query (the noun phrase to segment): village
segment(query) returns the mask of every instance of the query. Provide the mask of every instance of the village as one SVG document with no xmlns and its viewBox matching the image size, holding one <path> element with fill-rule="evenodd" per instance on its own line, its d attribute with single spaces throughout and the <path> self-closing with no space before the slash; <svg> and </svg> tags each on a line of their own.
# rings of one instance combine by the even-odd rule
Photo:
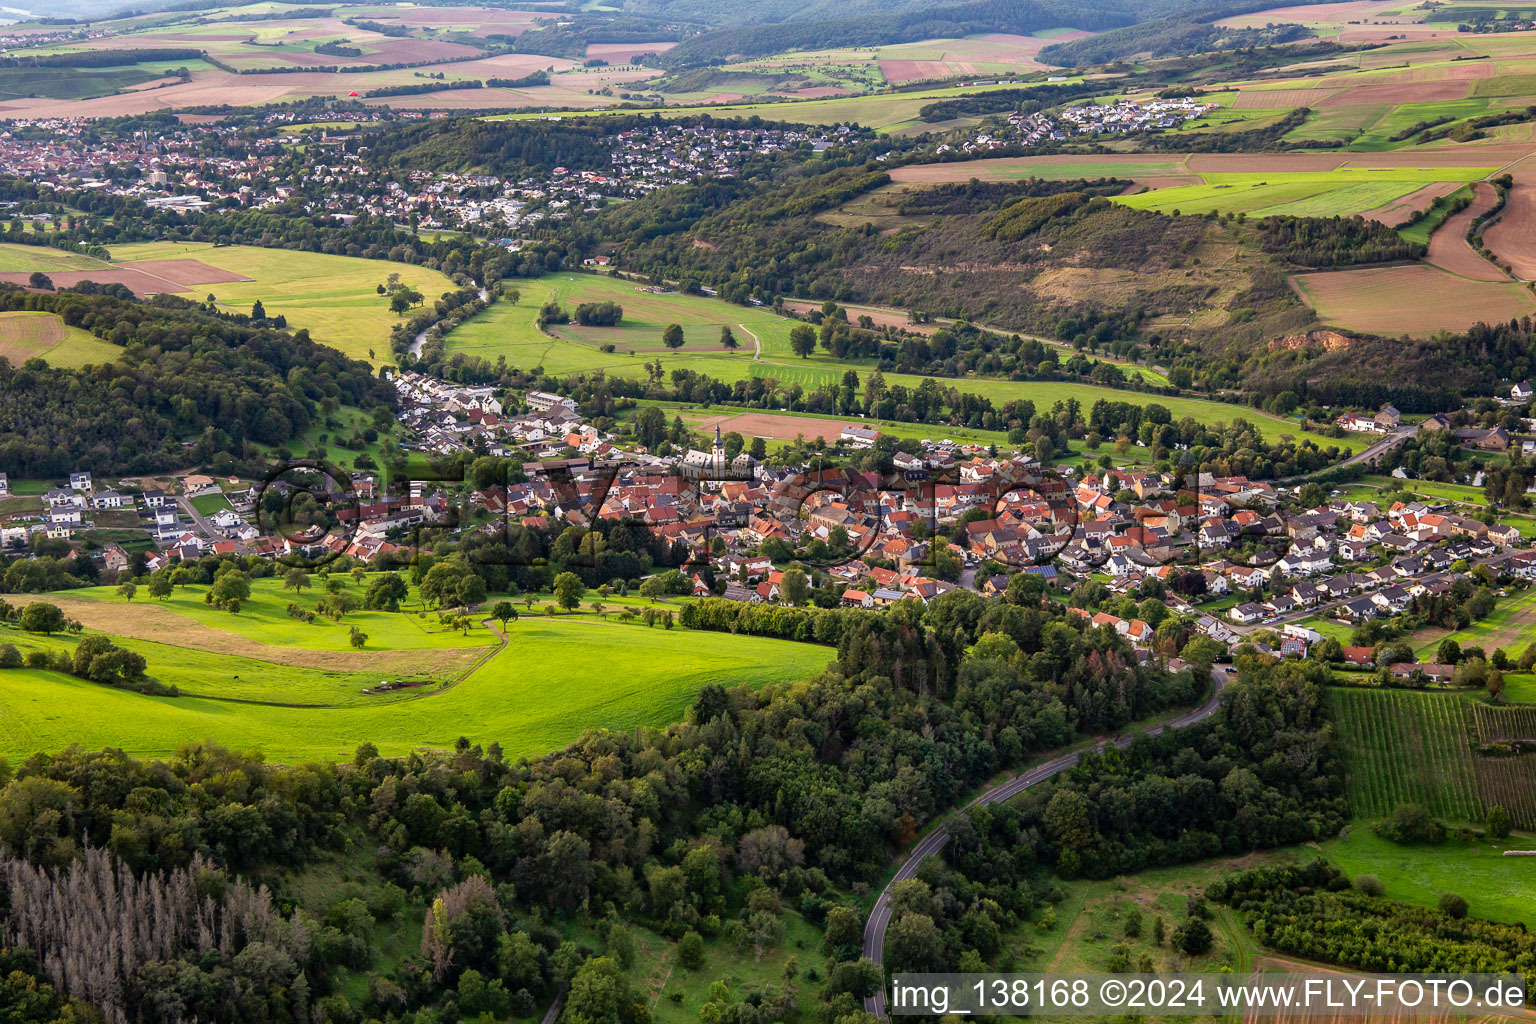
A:
<svg viewBox="0 0 1536 1024">
<path fill-rule="evenodd" d="M 495 459 L 514 469 L 507 483 L 418 479 L 386 488 L 373 473 L 351 472 L 345 486 L 329 486 L 334 528 L 273 529 L 255 507 L 263 488 L 258 482 L 189 474 L 160 487 L 129 479 L 106 485 L 82 470 L 41 495 L 37 512 L 10 514 L 0 526 L 0 548 L 14 554 L 38 547 L 39 539 L 78 546 L 103 522 L 136 523 L 145 536 L 142 569 L 213 554 L 321 560 L 344 557 L 372 566 L 408 563 L 428 530 L 436 538 L 504 532 L 511 526 L 588 526 L 600 519 L 636 521 L 689 557 L 668 579 L 671 593 L 758 603 L 806 603 L 876 609 L 907 601 L 929 602 L 957 588 L 998 598 L 1021 576 L 1058 591 L 1087 587 L 1098 596 L 1082 614 L 1124 636 L 1141 658 L 1153 658 L 1156 623 L 1106 610 L 1118 602 L 1156 597 L 1173 613 L 1195 617 L 1198 631 L 1225 648 L 1273 635 L 1280 653 L 1301 655 L 1326 637 L 1315 625 L 1321 619 L 1350 628 L 1407 613 L 1416 599 L 1465 598 L 1466 581 L 1536 581 L 1536 554 L 1515 526 L 1473 518 L 1463 506 L 1332 494 L 1303 507 L 1303 488 L 1233 477 L 1155 472 L 1143 468 L 1041 467 L 1035 460 L 938 438 L 892 451 L 889 475 L 772 464 L 717 432 L 707 448 L 664 445 L 655 452 L 586 421 L 575 399 L 536 390 L 517 395 L 406 372 L 393 376 L 408 453 L 425 458 Z M 829 451 L 859 453 L 882 444 L 880 431 L 851 421 Z M 109 574 L 130 565 L 124 543 L 90 545 Z M 1372 422 L 1396 430 L 1390 406 Z M 280 478 L 267 486 L 282 492 L 298 485 Z M 9 482 L 0 474 L 0 499 L 10 495 Z M 1420 430 L 1444 429 L 1432 416 Z"/>
<path fill-rule="evenodd" d="M 311 213 L 328 214 L 346 222 L 359 217 L 385 217 L 425 229 L 473 230 L 492 235 L 492 243 L 517 249 L 516 235 L 611 200 L 634 199 L 657 189 L 706 177 L 730 179 L 748 159 L 804 148 L 817 153 L 850 137 L 848 126 L 796 128 L 661 124 L 613 133 L 610 167 L 602 169 L 554 167 L 545 174 L 510 177 L 464 172 L 409 171 L 399 175 L 375 165 L 362 141 L 365 128 L 381 123 L 380 114 L 366 115 L 344 128 L 320 127 L 303 136 L 283 132 L 294 120 L 292 113 L 269 115 L 257 131 L 216 123 L 166 126 L 109 133 L 83 118 L 12 121 L 0 133 L 0 172 L 22 176 L 45 187 L 74 189 L 141 200 L 151 209 L 194 212 L 212 208 L 266 209 L 297 200 Z M 41 227 L 52 218 L 51 213 L 23 214 Z M 388 120 L 422 120 L 424 115 L 401 112 Z"/>
<path fill-rule="evenodd" d="M 1138 103 L 1123 99 L 1112 103 L 1071 106 L 1055 112 L 1010 113 L 1004 121 L 990 123 L 958 146 L 942 145 L 937 152 L 944 153 L 957 148 L 964 152 L 999 149 L 1011 146 L 1037 146 L 1084 136 L 1112 135 L 1173 130 L 1218 108 L 1217 104 L 1200 102 L 1192 98 L 1174 98 Z"/>
</svg>

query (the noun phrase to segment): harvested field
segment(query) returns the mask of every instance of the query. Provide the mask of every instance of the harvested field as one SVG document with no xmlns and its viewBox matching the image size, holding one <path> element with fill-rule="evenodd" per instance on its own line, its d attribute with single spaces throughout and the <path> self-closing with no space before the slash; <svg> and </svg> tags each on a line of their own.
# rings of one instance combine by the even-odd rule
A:
<svg viewBox="0 0 1536 1024">
<path fill-rule="evenodd" d="M 793 416 L 777 416 L 766 413 L 749 413 L 732 416 L 713 417 L 700 422 L 700 426 L 707 431 L 718 425 L 722 432 L 736 431 L 746 438 L 759 437 L 787 440 L 792 440 L 798 435 L 803 435 L 807 438 L 821 437 L 828 441 L 835 441 L 848 424 L 839 421 Z"/>
<path fill-rule="evenodd" d="M 1407 195 L 1361 214 L 1364 218 L 1378 221 L 1389 226 L 1396 226 L 1408 220 L 1415 212 L 1428 209 L 1435 199 L 1448 195 L 1462 186 L 1458 182 L 1435 182 Z"/>
<path fill-rule="evenodd" d="M 194 260 L 143 261 L 130 266 L 101 264 L 100 269 L 53 272 L 51 277 L 56 288 L 72 287 L 82 281 L 89 280 L 100 284 L 121 283 L 139 295 L 165 292 L 178 293 L 193 287 L 207 284 L 250 281 L 248 277 Z M 0 273 L 0 281 L 23 285 L 27 284 L 28 273 Z"/>
<path fill-rule="evenodd" d="M 1507 208 L 1501 217 L 1484 231 L 1483 237 L 1485 245 L 1514 270 L 1515 275 L 1524 280 L 1536 280 L 1536 184 L 1516 184 L 1509 194 Z"/>
<path fill-rule="evenodd" d="M 677 45 L 677 41 L 656 41 L 635 43 L 592 43 L 587 45 L 586 58 L 600 58 L 608 61 L 612 64 L 629 63 L 637 55 L 649 52 L 662 53 Z"/>
<path fill-rule="evenodd" d="M 941 61 L 891 60 L 878 62 L 881 71 L 887 81 L 893 85 L 916 81 L 948 78 L 952 73 L 948 65 Z"/>
<path fill-rule="evenodd" d="M 918 324 L 909 323 L 907 316 L 901 313 L 876 307 L 852 305 L 845 305 L 850 320 L 857 323 L 860 316 L 869 316 L 877 328 L 893 327 L 917 333 L 931 334 L 942 325 L 934 323 Z M 822 304 L 798 300 L 786 300 L 783 304 L 785 308 L 794 312 L 802 313 L 820 309 Z"/>
<path fill-rule="evenodd" d="M 276 664 L 324 670 L 374 672 L 384 675 L 457 674 L 469 668 L 484 651 L 472 648 L 389 651 L 328 651 L 268 645 L 235 633 L 204 625 L 156 604 L 119 604 L 60 596 L 49 600 L 88 628 L 121 636 L 162 643 L 172 636 L 177 646 L 218 654 L 227 654 Z"/>
<path fill-rule="evenodd" d="M 1344 89 L 1321 101 L 1317 106 L 1324 108 L 1336 106 L 1370 104 L 1395 105 L 1410 103 L 1425 103 L 1442 102 L 1466 98 L 1469 88 L 1466 81 L 1447 81 L 1433 82 L 1389 82 L 1356 86 Z"/>
<path fill-rule="evenodd" d="M 1512 281 L 1500 282 L 1472 281 L 1423 263 L 1410 265 L 1292 275 L 1291 285 L 1327 324 L 1358 332 L 1394 335 L 1429 336 L 1438 331 L 1463 331 L 1477 321 L 1493 322 L 1536 312 L 1536 301 L 1524 287 Z"/>
<path fill-rule="evenodd" d="M 1316 107 L 1324 100 L 1338 92 L 1338 88 L 1319 87 L 1275 90 L 1243 89 L 1231 106 L 1235 109 L 1293 109 L 1301 107 Z"/>
<path fill-rule="evenodd" d="M 1466 240 L 1465 234 L 1474 219 L 1490 210 L 1497 203 L 1497 195 L 1492 186 L 1485 182 L 1476 182 L 1474 186 L 1474 200 L 1469 206 L 1446 220 L 1430 238 L 1427 261 L 1437 267 L 1470 279 L 1484 281 L 1509 281 L 1508 276 L 1490 261 L 1483 258 Z"/>
<path fill-rule="evenodd" d="M 1227 18 L 1215 22 L 1220 27 L 1263 27 L 1268 24 L 1294 23 L 1299 24 L 1331 23 L 1343 25 L 1348 22 L 1366 19 L 1376 20 L 1401 6 L 1398 0 L 1347 0 L 1347 2 L 1325 3 L 1314 5 L 1285 6 Z"/>
</svg>

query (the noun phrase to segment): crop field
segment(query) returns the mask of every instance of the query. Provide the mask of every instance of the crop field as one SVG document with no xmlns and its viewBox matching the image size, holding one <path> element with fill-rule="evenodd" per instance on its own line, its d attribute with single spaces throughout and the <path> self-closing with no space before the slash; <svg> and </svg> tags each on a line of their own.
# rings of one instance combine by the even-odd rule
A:
<svg viewBox="0 0 1536 1024">
<path fill-rule="evenodd" d="M 269 316 L 284 315 L 293 328 L 307 328 L 314 339 L 337 348 L 350 356 L 379 363 L 390 361 L 389 331 L 398 318 L 388 309 L 388 299 L 375 291 L 393 273 L 398 273 L 402 282 L 422 292 L 428 304 L 456 286 L 446 276 L 424 267 L 319 253 L 240 246 L 215 247 L 204 243 L 142 243 L 113 247 L 114 262 L 131 270 L 136 262 L 191 259 L 250 279 L 187 288 L 182 294 L 197 300 L 214 293 L 220 305 L 232 311 L 248 312 L 255 301 L 261 300 Z"/>
<path fill-rule="evenodd" d="M 1203 173 L 1205 184 L 1179 186 L 1115 198 L 1117 202 L 1135 209 L 1202 214 L 1210 211 L 1244 213 L 1253 216 L 1283 215 L 1324 217 L 1353 215 L 1387 204 L 1436 182 L 1464 182 L 1484 178 L 1494 167 L 1447 167 L 1439 168 L 1347 168 L 1315 173 L 1301 172 Z"/>
<path fill-rule="evenodd" d="M 1384 818 L 1400 803 L 1421 803 L 1436 817 L 1449 822 L 1480 822 L 1485 814 L 1474 765 L 1475 729 L 1469 703 L 1456 695 L 1407 691 L 1334 689 L 1330 696 L 1348 767 L 1348 792 L 1356 818 Z"/>
<path fill-rule="evenodd" d="M 87 331 L 66 325 L 57 314 L 42 312 L 0 312 L 0 357 L 18 366 L 32 358 L 43 358 L 51 365 L 64 368 L 77 368 L 90 363 L 113 363 L 122 352 L 119 347 L 99 339 Z"/>
<path fill-rule="evenodd" d="M 417 614 L 413 600 L 402 613 L 354 612 L 339 624 L 320 618 L 312 625 L 287 616 L 287 603 L 312 604 L 314 591 L 296 599 L 275 580 L 257 580 L 250 600 L 237 616 L 207 607 L 198 586 L 179 590 L 164 608 L 142 596 L 130 604 L 106 589 L 49 596 L 92 629 L 106 625 L 119 642 L 147 657 L 150 673 L 178 684 L 179 697 L 151 697 L 92 684 L 58 673 L 30 669 L 0 670 L 0 757 L 80 743 L 86 747 L 117 746 L 141 756 L 166 754 L 185 742 L 206 737 L 238 749 L 258 746 L 278 761 L 343 757 L 365 739 L 394 754 L 419 746 L 450 746 L 459 735 L 501 744 L 510 757 L 538 754 L 572 742 L 586 729 L 652 727 L 678 720 L 699 689 L 708 684 L 757 684 L 810 676 L 835 655 L 827 648 L 776 640 L 628 625 L 592 613 L 551 617 L 529 612 L 509 626 L 507 644 L 478 622 L 467 637 L 438 624 L 435 614 Z M 0 627 L 0 640 L 27 649 L 71 647 L 75 638 L 38 636 Z M 436 679 L 436 686 L 371 695 L 358 692 L 386 678 Z M 347 633 L 354 624 L 370 637 L 363 651 L 350 650 Z"/>
<path fill-rule="evenodd" d="M 1474 714 L 1479 741 L 1485 743 L 1512 740 L 1525 740 L 1536 741 L 1536 704 L 1495 706 L 1479 702 L 1474 705 Z"/>
<path fill-rule="evenodd" d="M 1477 321 L 1493 322 L 1526 315 L 1536 310 L 1532 294 L 1518 283 L 1471 281 L 1425 264 L 1300 274 L 1291 276 L 1292 286 L 1326 324 L 1357 332 L 1424 337 L 1440 331 L 1462 331 Z"/>
</svg>

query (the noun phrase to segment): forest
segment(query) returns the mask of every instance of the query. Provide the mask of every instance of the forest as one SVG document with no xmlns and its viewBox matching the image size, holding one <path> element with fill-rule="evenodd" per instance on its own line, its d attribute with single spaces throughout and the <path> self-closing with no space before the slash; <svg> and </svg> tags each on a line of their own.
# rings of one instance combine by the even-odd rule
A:
<svg viewBox="0 0 1536 1024">
<path fill-rule="evenodd" d="M 283 768 L 204 744 L 191 744 L 164 761 L 137 761 L 113 751 L 40 754 L 0 774 L 0 890 L 4 941 L 33 953 L 46 984 L 101 1007 L 108 1020 L 334 1020 L 443 1021 L 477 1017 L 480 1007 L 526 1015 L 568 987 L 567 1012 L 598 1023 L 642 1021 L 591 990 L 612 984 L 633 923 L 690 946 L 702 935 L 771 947 L 781 941 L 786 907 L 820 923 L 878 873 L 918 826 L 990 775 L 1086 730 L 1111 729 L 1198 697 L 1205 680 L 1137 665 L 1120 636 L 1074 625 L 1053 602 L 998 604 L 958 592 L 933 603 L 847 619 L 833 668 L 813 679 L 760 690 L 705 688 L 683 722 L 656 731 L 590 734 L 568 750 L 511 765 L 488 737 L 460 740 L 454 749 L 383 759 L 364 742 L 350 762 Z M 378 851 L 323 913 L 298 910 L 286 868 L 351 847 Z M 790 985 L 802 1005 L 821 999 L 834 1018 L 852 1010 L 867 972 L 850 965 Z M 420 951 L 345 994 L 335 985 L 341 971 L 370 975 L 378 935 L 406 928 L 409 906 L 426 915 L 407 943 Z M 91 929 L 59 928 L 60 914 L 89 915 Z M 102 957 L 105 934 L 122 936 L 118 955 Z M 983 663 L 969 659 L 966 650 L 989 636 Z M 589 922 L 582 939 L 562 935 L 576 921 Z"/>
<path fill-rule="evenodd" d="M 1282 952 L 1313 960 L 1371 971 L 1425 973 L 1470 971 L 1529 975 L 1536 970 L 1536 938 L 1522 925 L 1501 924 L 1467 917 L 1465 901 L 1442 899 L 1440 908 L 1432 909 L 1384 899 L 1379 894 L 1379 883 L 1352 886 L 1350 879 L 1335 867 L 1320 859 L 1301 866 L 1252 869 L 1223 879 L 1208 891 L 1211 898 L 1234 907 L 1258 941 Z"/>
<path fill-rule="evenodd" d="M 56 477 L 81 468 L 122 475 L 195 466 L 207 452 L 181 443 L 215 429 L 226 435 L 237 458 L 247 442 L 277 446 L 299 437 L 318 416 L 321 405 L 346 404 L 392 417 L 394 390 L 373 377 L 369 367 L 315 342 L 302 330 L 292 333 L 257 327 L 168 295 L 147 302 L 77 292 L 29 293 L 15 287 L 0 290 L 0 309 L 56 312 L 66 324 L 87 330 L 124 349 L 116 362 L 71 370 L 54 368 L 37 359 L 17 368 L 0 358 L 0 460 L 15 477 Z"/>
</svg>

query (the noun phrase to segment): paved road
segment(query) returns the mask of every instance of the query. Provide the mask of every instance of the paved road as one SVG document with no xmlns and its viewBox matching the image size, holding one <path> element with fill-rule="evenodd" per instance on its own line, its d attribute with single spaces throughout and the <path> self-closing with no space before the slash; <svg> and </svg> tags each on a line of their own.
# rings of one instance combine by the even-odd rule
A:
<svg viewBox="0 0 1536 1024">
<path fill-rule="evenodd" d="M 940 852 L 948 842 L 949 836 L 942 823 L 912 848 L 880 895 L 866 922 L 862 955 L 876 963 L 882 963 L 886 932 L 891 920 L 890 894 L 893 884 L 914 877 L 923 860 Z M 993 804 L 1010 799 L 1025 790 L 1077 764 L 1082 751 L 1074 751 L 1034 767 L 983 792 L 963 808 Z M 1213 689 L 1209 698 L 1194 710 L 1146 731 L 1148 735 L 1156 735 L 1169 728 L 1181 728 L 1203 720 L 1214 713 L 1219 704 L 1219 693 L 1229 677 L 1230 669 L 1219 666 L 1212 669 Z M 886 1020 L 884 984 L 865 1000 L 866 1011 Z M 1127 735 L 1114 739 L 1114 746 L 1127 748 L 1135 737 Z M 1106 741 L 1100 741 L 1093 749 L 1100 752 L 1106 747 Z"/>
<path fill-rule="evenodd" d="M 175 502 L 182 511 L 190 517 L 198 529 L 206 537 L 216 541 L 225 539 L 222 533 L 212 526 L 195 507 L 189 498 L 182 496 L 173 496 Z"/>
</svg>

